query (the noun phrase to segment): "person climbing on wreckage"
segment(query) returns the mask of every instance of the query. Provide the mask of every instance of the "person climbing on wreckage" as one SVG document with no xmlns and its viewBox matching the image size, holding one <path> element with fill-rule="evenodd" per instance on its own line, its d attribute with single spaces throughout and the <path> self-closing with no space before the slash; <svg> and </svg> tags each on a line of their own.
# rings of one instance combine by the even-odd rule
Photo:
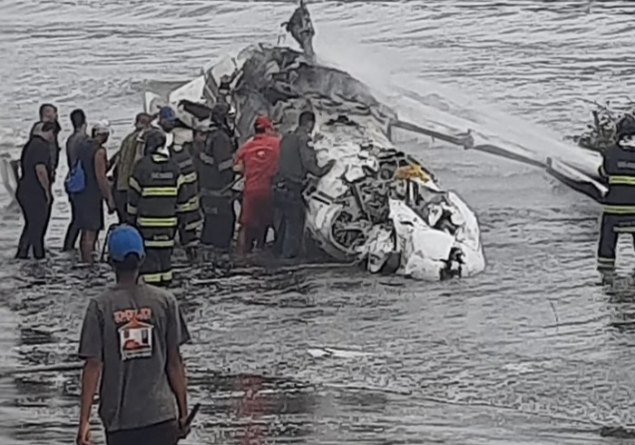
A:
<svg viewBox="0 0 635 445">
<path fill-rule="evenodd" d="M 600 236 L 598 251 L 598 270 L 602 276 L 603 283 L 609 284 L 613 281 L 615 274 L 616 245 L 619 233 L 631 233 L 635 239 L 635 118 L 627 115 L 618 122 L 616 128 L 616 144 L 606 149 L 600 169 L 600 175 L 606 179 L 608 184 L 608 191 L 604 198 L 604 207 L 601 221 Z"/>
<path fill-rule="evenodd" d="M 328 173 L 333 167 L 335 160 L 331 160 L 321 168 L 318 165 L 311 135 L 315 127 L 316 117 L 312 111 L 305 111 L 300 114 L 297 128 L 283 137 L 280 146 L 280 153 L 278 165 L 278 172 L 274 180 L 274 227 L 276 238 L 274 249 L 276 253 L 287 259 L 296 258 L 302 253 L 306 210 L 302 195 L 305 183 L 309 174 L 319 178 Z"/>
</svg>

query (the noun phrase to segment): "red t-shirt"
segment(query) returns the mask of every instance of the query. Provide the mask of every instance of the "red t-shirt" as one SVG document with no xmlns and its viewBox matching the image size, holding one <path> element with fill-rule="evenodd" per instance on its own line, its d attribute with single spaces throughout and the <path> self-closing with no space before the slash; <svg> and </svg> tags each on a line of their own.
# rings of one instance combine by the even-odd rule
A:
<svg viewBox="0 0 635 445">
<path fill-rule="evenodd" d="M 237 162 L 242 162 L 244 166 L 245 185 L 244 188 L 244 193 L 262 193 L 271 191 L 273 180 L 277 172 L 280 147 L 280 139 L 278 136 L 265 134 L 258 134 L 243 145 L 238 151 Z"/>
</svg>

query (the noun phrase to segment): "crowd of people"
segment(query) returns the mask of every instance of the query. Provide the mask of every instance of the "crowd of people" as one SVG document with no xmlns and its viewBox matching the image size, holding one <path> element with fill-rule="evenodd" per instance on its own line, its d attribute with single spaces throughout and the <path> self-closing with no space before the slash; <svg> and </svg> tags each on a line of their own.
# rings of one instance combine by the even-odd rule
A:
<svg viewBox="0 0 635 445">
<path fill-rule="evenodd" d="M 78 240 L 82 262 L 92 264 L 96 257 L 96 242 L 105 228 L 104 207 L 111 213 L 116 213 L 120 224 L 128 224 L 138 229 L 144 240 L 146 256 L 140 270 L 146 282 L 163 285 L 172 282 L 171 256 L 177 243 L 184 247 L 190 261 L 198 260 L 198 247 L 202 244 L 226 252 L 232 249 L 237 219 L 234 203 L 238 196 L 233 186 L 244 176 L 239 222 L 238 251 L 245 254 L 265 247 L 269 234 L 273 229 L 273 252 L 285 258 L 298 257 L 302 253 L 305 208 L 301 193 L 308 175 L 321 176 L 329 172 L 333 162 L 319 168 L 311 138 L 316 116 L 310 111 L 302 112 L 295 131 L 279 136 L 271 119 L 264 115 L 255 117 L 252 137 L 239 148 L 230 118 L 229 107 L 221 101 L 212 108 L 208 118 L 192 128 L 185 127 L 171 106 L 162 107 L 156 115 L 141 113 L 136 116 L 133 130 L 124 138 L 118 151 L 109 160 L 106 148 L 111 132 L 108 122 L 96 122 L 88 132 L 87 115 L 80 108 L 69 113 L 73 131 L 65 143 L 68 172 L 64 182 L 71 209 L 70 220 L 62 250 L 74 251 Z M 39 120 L 33 127 L 20 159 L 20 174 L 16 195 L 24 216 L 24 226 L 15 258 L 28 258 L 31 249 L 36 260 L 45 257 L 44 241 L 50 217 L 53 198 L 51 193 L 62 150 L 59 143 L 60 127 L 57 108 L 50 103 L 40 106 Z M 175 137 L 176 131 L 189 134 L 188 138 Z"/>
</svg>

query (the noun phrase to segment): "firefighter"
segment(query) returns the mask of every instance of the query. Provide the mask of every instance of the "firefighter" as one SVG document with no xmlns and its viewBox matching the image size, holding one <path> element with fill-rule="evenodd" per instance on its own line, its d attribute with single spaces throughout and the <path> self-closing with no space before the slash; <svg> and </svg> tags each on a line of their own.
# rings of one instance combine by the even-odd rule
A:
<svg viewBox="0 0 635 445">
<path fill-rule="evenodd" d="M 626 116 L 619 121 L 616 127 L 616 144 L 606 149 L 602 165 L 600 169 L 600 175 L 606 179 L 608 184 L 608 191 L 604 198 L 604 206 L 601 223 L 598 257 L 598 269 L 605 283 L 610 283 L 614 275 L 616 254 L 615 250 L 619 232 L 630 232 L 635 238 L 635 119 L 631 116 Z"/>
<path fill-rule="evenodd" d="M 184 179 L 177 164 L 161 149 L 166 143 L 165 134 L 159 130 L 151 130 L 146 134 L 144 157 L 136 163 L 129 184 L 127 211 L 130 223 L 138 228 L 144 239 L 146 250 L 146 258 L 141 267 L 141 274 L 146 282 L 156 285 L 169 285 L 172 280 L 171 258 L 175 242 L 175 236 L 178 229 L 181 239 L 195 239 L 196 225 L 187 223 L 186 218 L 191 201 Z"/>
<path fill-rule="evenodd" d="M 181 209 L 183 221 L 189 229 L 183 233 L 179 232 L 179 239 L 181 244 L 186 250 L 188 257 L 192 260 L 196 260 L 196 249 L 198 245 L 200 229 L 202 226 L 202 216 L 200 210 L 198 176 L 189 147 L 188 143 L 181 145 L 173 144 L 169 146 L 170 157 L 178 166 L 183 179 L 183 183 L 184 193 L 187 197 L 188 201 Z"/>
<path fill-rule="evenodd" d="M 233 207 L 233 195 L 230 189 L 234 180 L 233 161 L 234 145 L 231 132 L 227 124 L 227 118 L 228 108 L 227 104 L 219 103 L 212 109 L 212 125 L 203 150 L 198 156 L 197 163 L 199 169 L 198 174 L 204 220 L 201 238 L 202 244 L 214 247 L 222 251 L 229 251 L 233 237 L 236 219 Z"/>
</svg>

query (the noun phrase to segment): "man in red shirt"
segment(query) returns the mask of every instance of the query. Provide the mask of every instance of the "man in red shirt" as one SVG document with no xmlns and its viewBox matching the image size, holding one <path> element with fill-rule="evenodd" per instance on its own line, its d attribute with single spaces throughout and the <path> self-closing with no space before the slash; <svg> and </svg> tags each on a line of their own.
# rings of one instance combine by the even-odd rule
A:
<svg viewBox="0 0 635 445">
<path fill-rule="evenodd" d="M 273 195 L 272 191 L 273 179 L 277 171 L 280 146 L 280 138 L 276 133 L 271 120 L 265 116 L 261 116 L 256 119 L 254 127 L 255 131 L 255 136 L 239 148 L 234 170 L 245 175 L 245 183 L 243 194 L 241 217 L 241 230 L 239 236 L 239 247 L 242 253 L 249 253 L 255 243 L 258 248 L 264 247 L 268 228 L 272 226 L 273 212 Z"/>
</svg>

